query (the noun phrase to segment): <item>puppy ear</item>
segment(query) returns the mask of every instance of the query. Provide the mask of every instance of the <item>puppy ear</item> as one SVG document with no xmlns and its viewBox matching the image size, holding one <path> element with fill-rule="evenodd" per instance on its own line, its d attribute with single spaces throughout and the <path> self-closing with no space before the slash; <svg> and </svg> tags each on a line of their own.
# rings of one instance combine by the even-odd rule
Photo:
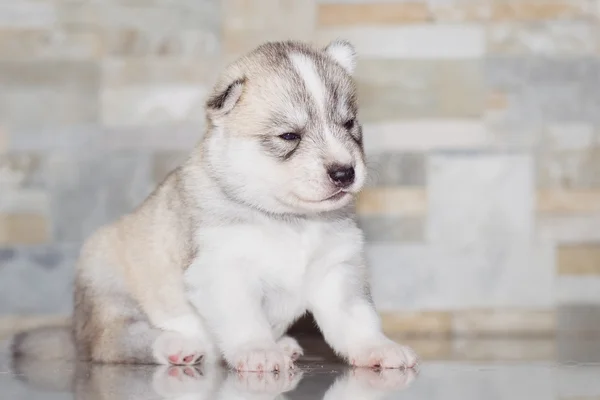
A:
<svg viewBox="0 0 600 400">
<path fill-rule="evenodd" d="M 354 46 L 348 41 L 340 39 L 335 40 L 325 47 L 324 51 L 328 55 L 335 61 L 340 65 L 351 75 L 353 74 L 356 64 L 356 52 Z"/>
<path fill-rule="evenodd" d="M 226 86 L 222 84 L 216 86 L 206 103 L 207 113 L 212 117 L 221 117 L 229 113 L 235 106 L 239 100 L 242 94 L 245 81 L 244 77 L 233 81 Z"/>
</svg>

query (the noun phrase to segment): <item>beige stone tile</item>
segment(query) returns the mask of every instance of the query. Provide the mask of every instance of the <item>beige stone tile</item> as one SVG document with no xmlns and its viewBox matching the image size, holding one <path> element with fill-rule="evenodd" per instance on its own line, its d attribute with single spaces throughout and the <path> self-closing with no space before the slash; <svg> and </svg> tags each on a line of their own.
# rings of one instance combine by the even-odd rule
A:
<svg viewBox="0 0 600 400">
<path fill-rule="evenodd" d="M 557 270 L 559 275 L 600 275 L 600 243 L 584 243 L 580 244 L 565 244 L 558 246 L 557 253 Z"/>
<path fill-rule="evenodd" d="M 364 216 L 377 216 L 381 215 L 394 216 L 422 216 L 426 214 L 427 210 L 427 194 L 425 189 L 421 187 L 381 187 L 364 189 L 357 198 L 356 208 L 359 215 Z"/>
<path fill-rule="evenodd" d="M 401 24 L 405 23 L 424 22 L 430 20 L 430 13 L 426 3 L 413 1 L 415 2 L 385 3 L 334 4 L 322 4 L 318 6 L 318 17 L 317 24 L 322 27 L 339 26 L 372 25 Z"/>
<path fill-rule="evenodd" d="M 480 62 L 473 60 L 445 60 L 441 61 L 427 60 L 401 60 L 361 59 L 358 64 L 356 74 L 361 112 L 361 118 L 366 122 L 411 118 L 469 118 L 481 116 L 485 107 L 484 94 L 483 75 Z"/>
<path fill-rule="evenodd" d="M 35 244 L 47 243 L 50 238 L 50 228 L 48 219 L 45 216 L 33 214 L 0 214 L 0 244 L 6 245 Z"/>
<path fill-rule="evenodd" d="M 492 8 L 492 0 L 455 0 L 448 2 L 445 1 L 429 0 L 430 12 L 435 21 L 454 22 L 484 21 L 490 19 Z"/>
<path fill-rule="evenodd" d="M 452 320 L 452 330 L 455 335 L 473 335 L 477 336 L 496 335 L 530 335 L 534 336 L 545 335 L 551 335 L 555 330 L 555 313 L 551 310 L 522 310 L 516 309 L 512 310 L 492 309 L 487 310 L 473 310 L 457 311 L 453 313 Z"/>
<path fill-rule="evenodd" d="M 532 338 L 516 340 L 513 338 L 458 338 L 452 342 L 452 360 L 457 361 L 470 361 L 474 362 L 487 361 L 516 361 L 521 362 L 544 361 L 555 361 L 557 352 L 555 342 L 550 338 Z"/>
<path fill-rule="evenodd" d="M 407 334 L 414 335 L 450 335 L 452 328 L 452 317 L 451 313 L 442 311 L 425 311 L 421 312 L 381 312 L 382 321 L 382 325 L 385 332 L 392 335 L 403 335 Z"/>
<path fill-rule="evenodd" d="M 428 338 L 417 336 L 409 336 L 395 335 L 391 333 L 391 339 L 403 345 L 411 347 L 418 355 L 421 360 L 426 361 L 433 361 L 450 360 L 452 359 L 453 345 L 452 341 L 444 337 L 440 337 L 436 336 Z"/>
<path fill-rule="evenodd" d="M 0 316 L 0 340 L 6 339 L 15 334 L 21 331 L 48 325 L 67 325 L 69 322 L 69 317 L 65 316 L 45 315 L 38 316 Z"/>
<path fill-rule="evenodd" d="M 537 211 L 544 214 L 550 214 L 555 215 L 581 213 L 589 213 L 600 212 L 600 189 L 560 190 L 562 189 L 544 189 L 537 192 Z"/>
</svg>

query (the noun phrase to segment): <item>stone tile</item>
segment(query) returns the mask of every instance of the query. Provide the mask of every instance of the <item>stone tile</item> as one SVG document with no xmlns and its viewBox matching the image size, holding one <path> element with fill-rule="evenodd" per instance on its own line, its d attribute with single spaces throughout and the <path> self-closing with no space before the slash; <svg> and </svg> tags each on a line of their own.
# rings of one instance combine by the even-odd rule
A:
<svg viewBox="0 0 600 400">
<path fill-rule="evenodd" d="M 50 228 L 48 219 L 45 215 L 27 214 L 0 214 L 0 245 L 44 244 L 50 241 Z"/>
<path fill-rule="evenodd" d="M 0 28 L 49 28 L 56 24 L 57 20 L 57 15 L 55 6 L 49 2 L 45 2 L 22 0 L 11 2 L 3 2 L 0 5 Z"/>
<path fill-rule="evenodd" d="M 552 214 L 538 216 L 537 227 L 537 236 L 544 240 L 549 240 L 558 243 L 575 243 L 595 241 L 600 243 L 600 230 L 597 229 L 600 224 L 600 215 L 588 214 L 553 215 Z"/>
<path fill-rule="evenodd" d="M 413 25 L 385 26 L 366 26 L 347 28 L 321 28 L 317 30 L 315 38 L 317 43 L 324 44 L 336 37 L 344 37 L 355 45 L 358 53 L 364 58 L 393 59 L 447 59 L 473 59 L 481 57 L 485 54 L 485 32 L 483 27 L 475 24 L 417 24 Z"/>
<path fill-rule="evenodd" d="M 72 306 L 72 285 L 74 277 L 75 264 L 79 248 L 68 246 L 46 245 L 44 246 L 15 247 L 16 255 L 9 261 L 3 264 L 0 270 L 0 315 L 57 314 L 70 314 Z"/>
<path fill-rule="evenodd" d="M 559 245 L 557 249 L 557 271 L 559 275 L 579 275 L 583 276 L 590 275 L 600 275 L 600 243 L 581 243 L 579 244 L 567 244 Z"/>
<path fill-rule="evenodd" d="M 430 21 L 430 13 L 427 4 L 420 2 L 407 2 L 393 3 L 378 3 L 372 4 L 368 3 L 350 4 L 320 4 L 318 8 L 318 26 L 324 27 L 341 26 L 376 25 L 380 26 Z"/>
<path fill-rule="evenodd" d="M 530 64 L 530 58 L 522 56 L 509 56 L 489 55 L 484 58 L 484 75 L 486 87 L 502 92 L 511 93 L 524 87 L 528 84 Z"/>
<path fill-rule="evenodd" d="M 152 162 L 153 164 L 153 181 L 157 184 L 161 183 L 167 176 L 171 172 L 185 161 L 189 156 L 190 152 L 174 151 L 168 152 L 162 152 L 154 154 Z"/>
<path fill-rule="evenodd" d="M 357 199 L 356 206 L 357 213 L 361 216 L 365 217 L 386 216 L 424 216 L 427 212 L 427 193 L 423 188 L 415 187 L 373 187 L 364 189 L 359 195 Z"/>
<path fill-rule="evenodd" d="M 310 40 L 316 23 L 316 0 L 308 0 L 300 2 L 292 0 L 259 0 L 251 2 L 243 0 L 227 0 L 222 3 L 223 32 L 222 30 L 223 52 L 226 59 L 230 60 L 247 52 L 266 41 L 295 39 L 296 40 Z M 272 18 L 271 15 L 277 15 L 277 18 Z"/>
<path fill-rule="evenodd" d="M 591 22 L 566 20 L 568 21 L 548 21 L 529 23 L 503 23 L 487 25 L 487 43 L 488 51 L 492 54 L 519 55 L 550 55 L 554 56 L 591 55 L 595 54 L 599 48 L 600 43 L 598 39 L 599 28 L 597 24 Z"/>
<path fill-rule="evenodd" d="M 515 340 L 515 337 L 504 337 L 500 335 L 491 334 L 487 337 L 460 337 L 452 341 L 452 361 L 489 362 L 497 361 L 502 362 L 543 362 L 554 361 L 556 356 L 555 344 L 553 340 L 548 340 L 549 333 L 545 332 L 539 337 L 533 337 L 531 336 Z"/>
<path fill-rule="evenodd" d="M 533 233 L 534 192 L 533 165 L 530 154 L 522 153 L 496 153 L 460 152 L 437 153 L 430 156 L 428 171 L 428 187 L 429 211 L 427 227 L 427 238 L 433 243 L 467 249 L 480 248 L 509 257 L 513 250 L 517 251 L 523 243 L 528 243 Z"/>
<path fill-rule="evenodd" d="M 536 0 L 512 1 L 500 0 L 492 0 L 492 8 L 491 19 L 495 21 L 502 20 L 521 20 L 525 21 L 544 20 L 554 20 L 589 17 L 592 16 L 589 2 L 585 0 L 544 0 L 540 1 Z"/>
<path fill-rule="evenodd" d="M 537 183 L 538 187 L 543 188 L 581 192 L 587 190 L 589 193 L 590 198 L 594 197 L 592 189 L 600 189 L 600 176 L 596 172 L 600 170 L 600 145 L 592 145 L 581 150 L 566 150 L 562 151 L 549 148 L 540 148 L 537 160 Z"/>
<path fill-rule="evenodd" d="M 452 317 L 451 313 L 442 311 L 433 311 L 429 312 L 388 312 L 381 315 L 383 329 L 386 333 L 391 335 L 400 334 L 406 334 L 423 335 L 427 336 L 432 335 L 450 335 L 452 331 Z"/>
<path fill-rule="evenodd" d="M 570 151 L 585 150 L 591 147 L 600 146 L 600 132 L 595 131 L 593 124 L 579 123 L 572 124 L 558 124 L 546 126 L 543 132 L 543 149 L 555 151 Z"/>
<path fill-rule="evenodd" d="M 0 29 L 0 61 L 72 60 L 80 61 L 100 59 L 104 52 L 104 46 L 99 34 L 84 30 L 72 30 L 55 28 L 49 29 Z"/>
<path fill-rule="evenodd" d="M 13 153 L 0 154 L 0 190 L 4 191 L 10 188 L 20 188 L 43 187 L 42 168 L 42 156 L 38 153 L 29 153 L 11 152 Z"/>
<path fill-rule="evenodd" d="M 222 46 L 218 31 L 211 29 L 167 30 L 155 30 L 140 31 L 133 29 L 104 29 L 101 34 L 102 40 L 105 45 L 105 51 L 109 56 L 118 57 L 139 57 L 186 60 L 201 60 L 218 56 Z"/>
<path fill-rule="evenodd" d="M 363 127 L 365 150 L 369 158 L 372 154 L 395 151 L 402 152 L 423 152 L 442 149 L 465 149 L 490 147 L 493 143 L 494 136 L 479 119 L 455 119 L 434 118 L 430 119 L 419 119 L 388 122 L 365 123 Z"/>
<path fill-rule="evenodd" d="M 53 231 L 55 240 L 59 242 L 71 242 L 78 243 L 84 240 L 94 231 L 102 225 L 114 220 L 138 206 L 153 189 L 151 161 L 150 155 L 142 152 L 118 152 L 74 155 L 59 154 L 52 158 L 48 165 L 49 185 L 52 196 L 51 210 L 54 221 Z"/>
<path fill-rule="evenodd" d="M 7 339 L 17 333 L 26 330 L 34 329 L 39 327 L 48 326 L 67 325 L 69 322 L 69 316 L 40 315 L 36 316 L 0 316 L 0 341 Z"/>
<path fill-rule="evenodd" d="M 208 91 L 207 87 L 190 84 L 166 84 L 164 85 L 149 85 L 131 86 L 120 88 L 103 88 L 100 95 L 101 121 L 109 127 L 130 126 L 145 126 L 159 124 L 189 122 L 200 124 L 204 122 L 205 118 L 204 107 Z"/>
<path fill-rule="evenodd" d="M 516 308 L 533 309 L 548 309 L 554 305 L 554 283 L 555 275 L 552 246 L 545 243 L 520 242 L 508 251 L 499 251 L 491 246 L 466 248 L 446 245 L 370 243 L 366 248 L 367 260 L 372 271 L 372 290 L 374 301 L 381 312 L 395 311 L 400 309 L 410 311 L 424 311 L 486 309 L 512 309 Z"/>
<path fill-rule="evenodd" d="M 8 150 L 8 133 L 0 124 L 0 154 L 5 154 Z"/>
<path fill-rule="evenodd" d="M 575 335 L 582 338 L 591 334 L 596 334 L 600 333 L 600 307 L 595 304 L 583 304 L 559 305 L 557 308 L 557 327 L 558 333 L 562 338 Z"/>
<path fill-rule="evenodd" d="M 539 190 L 537 196 L 537 212 L 558 216 L 579 213 L 600 214 L 600 189 L 592 190 L 577 190 L 552 189 L 548 190 Z"/>
<path fill-rule="evenodd" d="M 419 217 L 405 217 L 383 216 L 371 216 L 367 217 L 359 217 L 359 227 L 363 230 L 366 241 L 371 243 L 380 242 L 390 242 L 394 243 L 405 242 L 422 242 L 424 239 L 424 219 Z"/>
<path fill-rule="evenodd" d="M 135 86 L 170 84 L 196 84 L 204 86 L 211 83 L 218 73 L 215 66 L 217 60 L 205 59 L 201 60 L 187 59 L 181 60 L 177 59 L 161 58 L 109 58 L 102 61 L 102 83 L 104 87 L 117 88 Z"/>
<path fill-rule="evenodd" d="M 142 4 L 109 4 L 94 2 L 59 2 L 58 13 L 62 26 L 68 29 L 84 29 L 98 33 L 101 37 L 107 54 L 120 57 L 127 56 L 145 57 L 150 56 L 177 58 L 202 58 L 218 54 L 220 50 L 219 35 L 221 18 L 219 3 L 207 0 L 182 3 L 154 4 L 146 2 Z"/>
<path fill-rule="evenodd" d="M 434 20 L 448 22 L 462 22 L 485 21 L 490 19 L 492 11 L 491 0 L 456 0 L 448 1 L 428 0 L 430 12 Z"/>
<path fill-rule="evenodd" d="M 219 5 L 210 0 L 201 0 L 193 2 L 171 2 L 167 5 L 154 5 L 148 2 L 133 4 L 125 4 L 121 1 L 112 3 L 94 2 L 60 1 L 56 11 L 63 27 L 79 27 L 84 26 L 92 28 L 116 30 L 122 28 L 141 31 L 142 32 L 154 30 L 158 32 L 197 30 L 201 28 L 208 30 L 218 30 L 220 25 L 219 15 L 220 11 Z"/>
<path fill-rule="evenodd" d="M 367 122 L 408 118 L 468 118 L 482 115 L 484 90 L 481 64 L 477 61 L 450 61 L 384 60 L 367 59 L 360 61 L 355 74 L 358 86 L 358 92 L 361 106 L 360 113 L 362 120 Z"/>
<path fill-rule="evenodd" d="M 557 304 L 562 305 L 600 305 L 600 277 L 593 275 L 582 276 L 562 275 L 557 278 L 556 285 L 556 291 L 555 295 Z"/>
<path fill-rule="evenodd" d="M 7 129 L 33 129 L 48 128 L 54 126 L 84 124 L 97 122 L 98 106 L 97 95 L 99 84 L 99 72 L 97 67 L 94 63 L 82 62 L 69 62 L 46 61 L 42 62 L 0 62 L 0 118 Z"/>
<path fill-rule="evenodd" d="M 556 322 L 555 314 L 553 310 L 530 310 L 526 309 L 516 310 L 495 310 L 477 309 L 454 312 L 452 318 L 452 330 L 454 334 L 461 336 L 484 335 L 482 336 L 491 335 L 548 336 L 553 334 L 555 330 Z"/>
<path fill-rule="evenodd" d="M 424 361 L 436 360 L 435 361 L 452 359 L 452 342 L 453 341 L 438 337 L 445 335 L 425 332 L 413 335 L 410 332 L 406 334 L 401 333 L 395 334 L 390 332 L 391 339 L 411 347 L 418 354 L 420 359 Z"/>
<path fill-rule="evenodd" d="M 22 214 L 49 215 L 49 194 L 45 189 L 33 188 L 7 187 L 2 188 L 2 196 L 0 196 L 0 213 L 7 214 Z"/>
<path fill-rule="evenodd" d="M 423 153 L 411 152 L 412 153 L 384 152 L 367 156 L 367 162 L 369 173 L 369 186 L 397 186 L 401 185 L 412 186 L 423 186 L 425 183 L 425 157 Z"/>
<path fill-rule="evenodd" d="M 97 125 L 75 126 L 67 126 L 50 128 L 15 130 L 10 143 L 10 150 L 17 152 L 52 153 L 68 153 L 92 154 L 109 151 L 133 150 L 138 151 L 191 151 L 204 134 L 204 120 L 202 123 L 184 122 L 165 123 L 142 126 L 129 126 L 105 127 Z"/>
</svg>

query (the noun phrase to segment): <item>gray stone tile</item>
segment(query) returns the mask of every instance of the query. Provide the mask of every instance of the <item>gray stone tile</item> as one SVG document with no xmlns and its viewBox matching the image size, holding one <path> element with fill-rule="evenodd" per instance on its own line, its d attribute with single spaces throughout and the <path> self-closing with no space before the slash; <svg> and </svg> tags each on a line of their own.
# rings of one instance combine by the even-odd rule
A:
<svg viewBox="0 0 600 400">
<path fill-rule="evenodd" d="M 167 176 L 171 172 L 177 167 L 183 163 L 189 156 L 191 152 L 183 151 L 172 151 L 168 152 L 160 152 L 153 155 L 153 178 L 155 183 L 158 184 L 162 182 Z"/>
<path fill-rule="evenodd" d="M 58 9 L 58 17 L 63 27 L 71 28 L 85 27 L 94 29 L 101 32 L 106 51 L 110 56 L 146 56 L 196 58 L 219 54 L 220 48 L 219 36 L 221 19 L 219 15 L 220 11 L 220 3 L 208 0 L 157 5 L 148 3 L 140 4 L 110 4 L 91 2 L 81 3 L 61 2 Z"/>
<path fill-rule="evenodd" d="M 424 153 L 399 153 L 388 152 L 384 153 L 373 154 L 368 156 L 367 162 L 369 173 L 369 177 L 368 186 L 396 186 L 400 185 L 415 186 L 424 186 L 426 177 L 425 170 L 425 158 Z"/>
<path fill-rule="evenodd" d="M 99 103 L 98 96 L 100 77 L 98 65 L 90 62 L 48 62 L 0 62 L 0 120 L 11 130 L 16 128 L 25 129 L 37 129 L 57 126 L 92 123 L 98 120 Z"/>
<path fill-rule="evenodd" d="M 377 216 L 370 216 L 359 218 L 359 226 L 364 232 L 366 241 L 371 243 L 380 242 L 422 242 L 424 239 L 424 230 L 425 222 L 423 218 L 417 217 L 399 217 Z"/>
<path fill-rule="evenodd" d="M 115 152 L 84 155 L 55 155 L 48 164 L 49 184 L 53 222 L 54 237 L 59 242 L 78 242 L 83 240 L 99 227 L 134 209 L 154 188 L 151 169 L 151 158 L 149 154 L 137 152 Z"/>
<path fill-rule="evenodd" d="M 462 247 L 480 247 L 495 251 L 506 257 L 512 247 L 518 247 L 521 242 L 528 243 L 532 235 L 534 224 L 533 218 L 534 202 L 534 165 L 531 155 L 523 152 L 506 153 L 498 152 L 483 153 L 473 152 L 440 152 L 430 155 L 428 169 L 428 188 L 429 210 L 427 226 L 427 235 L 430 241 L 442 245 Z"/>
<path fill-rule="evenodd" d="M 549 309 L 555 305 L 553 294 L 554 277 L 553 248 L 546 244 L 520 241 L 509 249 L 491 245 L 456 246 L 451 244 L 385 243 L 367 243 L 366 254 L 371 271 L 374 301 L 381 311 L 413 310 L 418 311 L 428 310 L 509 309 Z"/>
<path fill-rule="evenodd" d="M 75 263 L 79 251 L 78 246 L 49 245 L 45 246 L 20 247 L 0 249 L 0 254 L 11 254 L 4 261 L 0 260 L 0 315 L 23 314 L 54 314 L 69 313 L 72 306 L 72 285 L 74 277 Z"/>
<path fill-rule="evenodd" d="M 574 335 L 579 336 L 586 336 L 592 334 L 600 334 L 600 305 L 594 304 L 583 304 L 559 305 L 557 308 L 557 330 L 559 335 L 568 336 Z"/>
</svg>

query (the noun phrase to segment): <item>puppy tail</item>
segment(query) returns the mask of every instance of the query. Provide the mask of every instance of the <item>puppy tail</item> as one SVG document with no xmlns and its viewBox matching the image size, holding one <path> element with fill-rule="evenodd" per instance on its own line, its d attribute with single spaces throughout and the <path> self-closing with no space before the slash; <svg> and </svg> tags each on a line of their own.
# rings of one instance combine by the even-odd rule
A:
<svg viewBox="0 0 600 400">
<path fill-rule="evenodd" d="M 11 347 L 11 351 L 13 360 L 22 360 L 24 359 L 42 361 L 49 361 L 53 360 L 62 361 L 74 361 L 76 357 L 75 345 L 72 337 L 70 324 L 65 323 L 64 325 L 46 326 L 20 332 L 12 338 Z"/>
</svg>

